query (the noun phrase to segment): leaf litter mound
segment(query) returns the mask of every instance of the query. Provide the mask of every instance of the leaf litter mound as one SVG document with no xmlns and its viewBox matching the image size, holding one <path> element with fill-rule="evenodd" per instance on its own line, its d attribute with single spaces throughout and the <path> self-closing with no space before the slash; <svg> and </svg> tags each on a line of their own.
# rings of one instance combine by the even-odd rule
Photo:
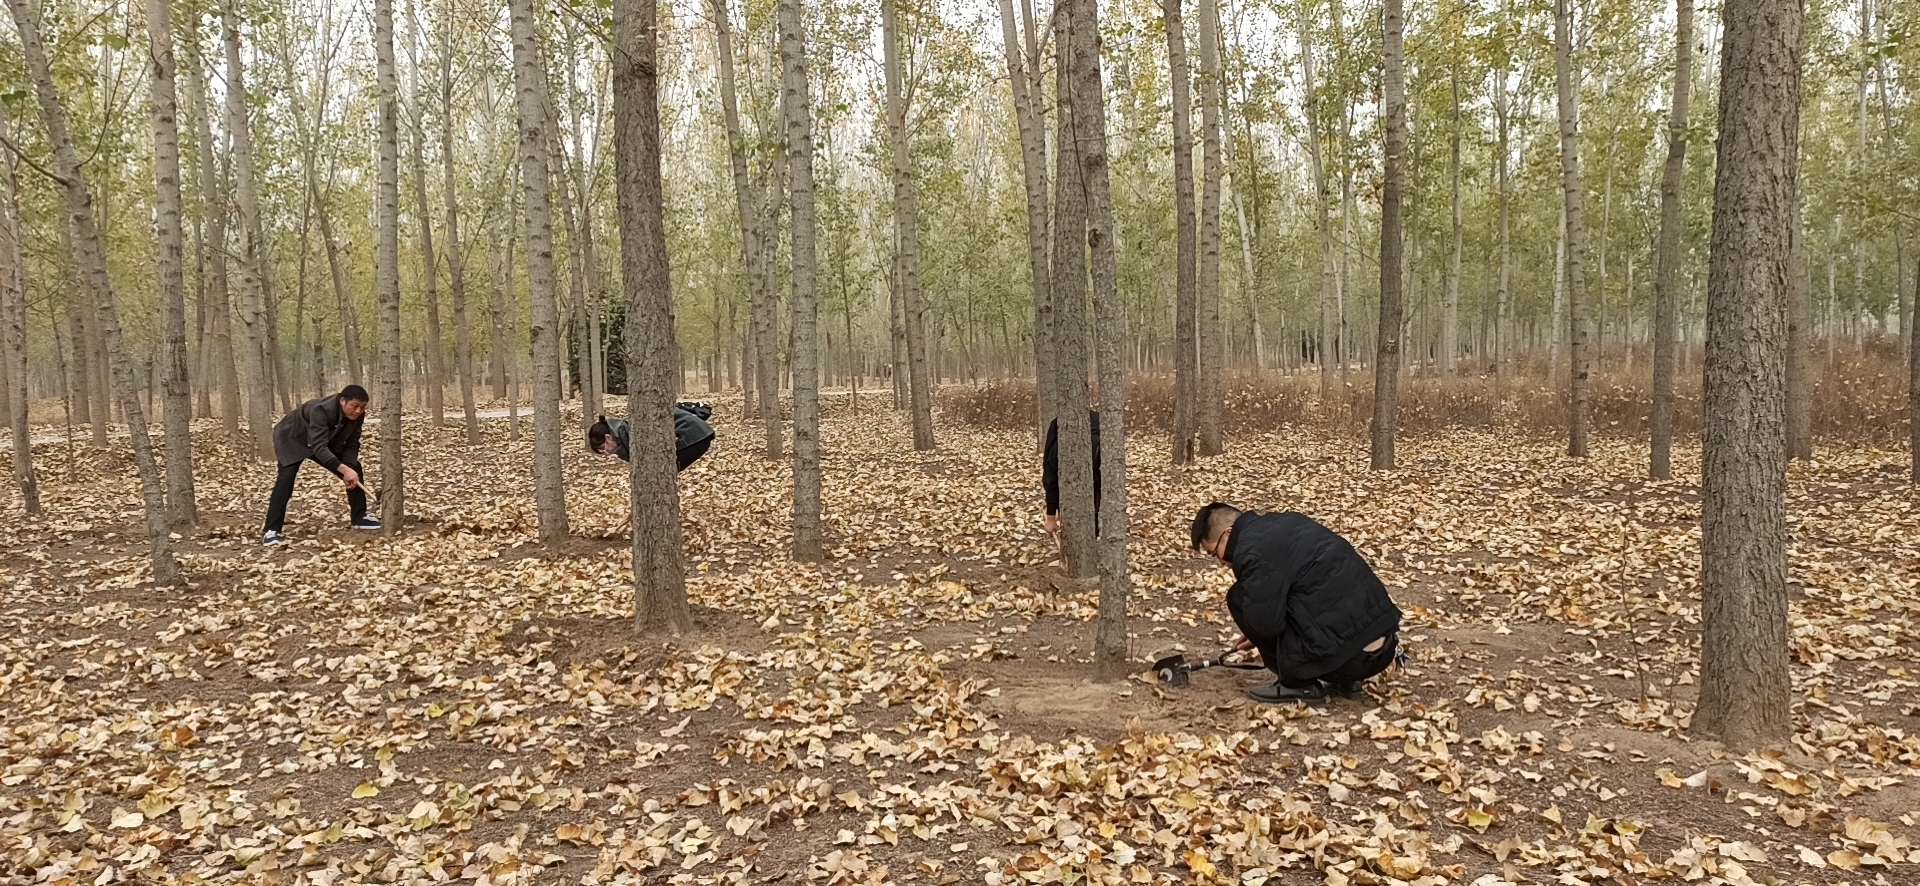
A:
<svg viewBox="0 0 1920 886">
<path fill-rule="evenodd" d="M 479 451 L 409 430 L 412 528 L 393 542 L 346 530 L 337 486 L 310 470 L 295 497 L 286 547 L 262 552 L 256 525 L 273 472 L 198 428 L 203 530 L 179 545 L 194 585 L 161 590 L 148 585 L 132 472 L 61 446 L 40 447 L 46 520 L 0 520 L 0 879 L 28 883 L 1299 883 L 1303 884 L 1904 883 L 1915 876 L 1920 521 L 1894 451 L 1837 451 L 1791 472 L 1795 742 L 1782 751 L 1740 755 L 1688 737 L 1698 654 L 1697 456 L 1670 482 L 1643 482 L 1637 445 L 1604 441 L 1585 463 L 1560 458 L 1555 446 L 1465 432 L 1407 441 L 1402 470 L 1373 474 L 1352 439 L 1294 434 L 1243 439 L 1187 473 L 1165 469 L 1158 438 L 1130 446 L 1134 659 L 1214 653 L 1229 633 L 1222 598 L 1230 577 L 1185 552 L 1184 519 L 1209 499 L 1305 511 L 1346 535 L 1373 561 L 1405 609 L 1410 666 L 1375 684 L 1370 698 L 1311 710 L 1245 702 L 1246 672 L 1204 671 L 1188 687 L 1089 682 L 1094 590 L 1066 578 L 1038 518 L 1037 461 L 1029 434 L 969 430 L 915 455 L 900 417 L 829 397 L 823 429 L 828 563 L 789 562 L 790 467 L 759 456 L 755 428 L 722 420 L 715 450 L 681 478 L 695 632 L 673 639 L 633 629 L 623 464 L 566 452 L 573 541 L 540 546 L 526 469 L 532 449 L 494 421 Z"/>
</svg>

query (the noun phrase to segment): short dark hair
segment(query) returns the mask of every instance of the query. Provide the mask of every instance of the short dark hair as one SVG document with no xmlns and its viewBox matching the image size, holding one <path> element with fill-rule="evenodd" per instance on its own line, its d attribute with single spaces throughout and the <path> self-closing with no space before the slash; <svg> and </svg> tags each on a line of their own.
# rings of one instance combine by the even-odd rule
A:
<svg viewBox="0 0 1920 886">
<path fill-rule="evenodd" d="M 1239 509 L 1227 503 L 1216 501 L 1206 505 L 1199 510 L 1192 523 L 1190 531 L 1192 550 L 1200 551 L 1204 542 L 1221 530 L 1228 528 L 1241 513 Z"/>
<path fill-rule="evenodd" d="M 590 451 L 597 453 L 607 437 L 612 434 L 612 429 L 605 416 L 599 416 L 597 422 L 588 429 L 587 436 L 587 445 Z"/>
<path fill-rule="evenodd" d="M 349 384 L 338 394 L 338 399 L 342 401 L 356 401 L 364 403 L 370 402 L 369 394 L 363 387 L 357 384 Z"/>
</svg>

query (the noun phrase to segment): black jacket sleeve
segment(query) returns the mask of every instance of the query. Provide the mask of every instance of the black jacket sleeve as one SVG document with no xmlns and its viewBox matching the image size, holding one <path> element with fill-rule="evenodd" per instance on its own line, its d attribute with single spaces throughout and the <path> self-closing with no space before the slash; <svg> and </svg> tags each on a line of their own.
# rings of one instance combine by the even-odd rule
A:
<svg viewBox="0 0 1920 886">
<path fill-rule="evenodd" d="M 1058 424 L 1057 419 L 1049 424 L 1046 436 L 1043 457 L 1042 481 L 1045 498 L 1045 513 L 1049 515 L 1058 513 L 1060 505 L 1060 495 L 1058 473 Z"/>
<path fill-rule="evenodd" d="M 364 419 L 360 420 L 350 420 L 345 423 L 345 438 L 341 445 L 337 447 L 337 454 L 342 461 L 359 462 L 360 448 Z"/>
<path fill-rule="evenodd" d="M 311 458 L 330 471 L 337 473 L 342 460 L 331 448 L 332 436 L 336 429 L 333 412 L 339 409 L 338 399 L 330 401 L 324 400 L 304 404 L 301 408 L 306 439 L 305 443 L 311 454 Z"/>
</svg>

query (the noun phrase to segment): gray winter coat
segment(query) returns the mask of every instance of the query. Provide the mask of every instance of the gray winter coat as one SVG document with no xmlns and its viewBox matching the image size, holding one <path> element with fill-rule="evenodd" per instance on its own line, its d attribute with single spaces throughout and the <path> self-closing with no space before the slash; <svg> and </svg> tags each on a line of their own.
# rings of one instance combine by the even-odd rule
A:
<svg viewBox="0 0 1920 886">
<path fill-rule="evenodd" d="M 273 437 L 277 462 L 282 466 L 296 464 L 310 457 L 330 471 L 337 472 L 343 461 L 358 462 L 363 421 L 345 419 L 338 395 L 328 395 L 307 402 L 288 413 L 275 427 Z"/>
</svg>

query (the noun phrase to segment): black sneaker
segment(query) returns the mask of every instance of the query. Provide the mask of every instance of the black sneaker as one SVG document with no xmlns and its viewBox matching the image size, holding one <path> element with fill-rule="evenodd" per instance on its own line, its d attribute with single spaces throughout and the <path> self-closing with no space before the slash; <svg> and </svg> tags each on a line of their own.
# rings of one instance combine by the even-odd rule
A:
<svg viewBox="0 0 1920 886">
<path fill-rule="evenodd" d="M 1354 700 L 1364 700 L 1368 697 L 1365 688 L 1365 681 L 1355 681 L 1353 682 L 1338 682 L 1326 684 L 1329 691 L 1333 694 L 1345 699 Z"/>
<path fill-rule="evenodd" d="M 1320 683 L 1316 682 L 1306 687 L 1287 687 L 1277 682 L 1268 686 L 1256 686 L 1246 690 L 1247 697 L 1257 702 L 1267 704 L 1300 703 L 1310 705 L 1321 705 L 1327 702 L 1327 693 Z"/>
<path fill-rule="evenodd" d="M 350 522 L 351 529 L 359 530 L 376 531 L 382 528 L 381 522 L 370 517 L 363 517 Z"/>
</svg>

